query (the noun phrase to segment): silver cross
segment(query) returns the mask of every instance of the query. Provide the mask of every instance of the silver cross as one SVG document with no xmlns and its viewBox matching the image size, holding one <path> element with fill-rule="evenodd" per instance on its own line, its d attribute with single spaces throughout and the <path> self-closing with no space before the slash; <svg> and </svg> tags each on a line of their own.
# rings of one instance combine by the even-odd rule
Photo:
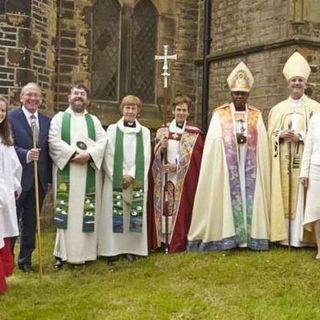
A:
<svg viewBox="0 0 320 320">
<path fill-rule="evenodd" d="M 164 61 L 163 68 L 163 73 L 161 74 L 164 78 L 164 88 L 166 88 L 168 87 L 168 83 L 167 79 L 170 75 L 168 72 L 168 60 L 177 60 L 177 56 L 176 54 L 172 55 L 168 55 L 168 45 L 164 45 L 164 55 L 162 56 L 157 55 L 155 56 L 155 60 L 162 60 Z"/>
</svg>

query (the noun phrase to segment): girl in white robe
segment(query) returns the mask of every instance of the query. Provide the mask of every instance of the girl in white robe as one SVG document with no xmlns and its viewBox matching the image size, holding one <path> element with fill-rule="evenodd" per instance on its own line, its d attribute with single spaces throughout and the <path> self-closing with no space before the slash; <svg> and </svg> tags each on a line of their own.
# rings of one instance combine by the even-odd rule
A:
<svg viewBox="0 0 320 320">
<path fill-rule="evenodd" d="M 21 192 L 21 180 L 22 168 L 14 148 L 9 127 L 9 122 L 7 117 L 8 105 L 7 101 L 4 97 L 0 96 L 0 293 L 4 292 L 7 288 L 5 280 L 5 277 L 10 275 L 13 271 L 14 267 L 14 259 L 11 251 L 10 238 L 18 236 L 18 225 L 15 201 Z"/>
</svg>

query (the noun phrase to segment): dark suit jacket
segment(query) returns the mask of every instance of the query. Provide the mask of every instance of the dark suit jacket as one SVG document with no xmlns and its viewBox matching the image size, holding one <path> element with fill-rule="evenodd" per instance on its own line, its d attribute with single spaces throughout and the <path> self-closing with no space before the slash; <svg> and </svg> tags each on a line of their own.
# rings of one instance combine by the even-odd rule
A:
<svg viewBox="0 0 320 320">
<path fill-rule="evenodd" d="M 23 112 L 22 108 L 19 108 L 12 111 L 8 114 L 13 136 L 15 148 L 23 169 L 22 178 L 21 182 L 23 191 L 28 191 L 33 187 L 34 181 L 34 167 L 33 162 L 27 163 L 26 160 L 27 153 L 32 147 L 32 131 L 30 125 Z M 48 117 L 38 112 L 39 131 L 37 147 L 41 149 L 38 164 L 38 172 L 40 184 L 45 192 L 47 191 L 48 183 L 52 183 L 52 163 L 49 155 L 48 136 L 51 119 Z"/>
</svg>

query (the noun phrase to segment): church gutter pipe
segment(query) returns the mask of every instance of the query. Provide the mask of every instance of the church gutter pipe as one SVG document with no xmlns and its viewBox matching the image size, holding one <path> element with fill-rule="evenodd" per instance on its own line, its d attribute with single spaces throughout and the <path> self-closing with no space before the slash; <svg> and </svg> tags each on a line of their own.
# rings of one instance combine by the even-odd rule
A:
<svg viewBox="0 0 320 320">
<path fill-rule="evenodd" d="M 208 55 L 210 54 L 211 38 L 211 16 L 212 18 L 211 9 L 212 5 L 211 0 L 204 0 L 204 17 L 203 40 L 203 66 L 202 89 L 202 105 L 201 126 L 204 132 L 206 132 L 208 127 L 208 107 L 209 85 L 209 66 L 210 62 L 208 60 Z"/>
<path fill-rule="evenodd" d="M 58 112 L 60 108 L 59 106 L 60 100 L 60 73 L 61 53 L 61 43 L 62 15 L 62 0 L 58 0 L 57 3 L 57 18 L 56 29 L 57 27 L 56 34 L 56 39 L 55 44 L 56 48 L 56 69 L 55 82 L 55 86 L 56 102 L 55 111 Z"/>
</svg>

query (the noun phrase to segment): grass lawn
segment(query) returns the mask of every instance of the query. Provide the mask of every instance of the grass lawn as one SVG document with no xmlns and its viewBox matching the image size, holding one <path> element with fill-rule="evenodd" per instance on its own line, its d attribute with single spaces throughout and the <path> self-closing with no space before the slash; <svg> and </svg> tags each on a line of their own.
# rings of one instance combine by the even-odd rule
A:
<svg viewBox="0 0 320 320">
<path fill-rule="evenodd" d="M 0 298 L 0 320 L 49 319 L 78 319 L 127 319 L 131 320 L 140 319 L 275 319 L 320 319 L 320 280 L 318 276 L 320 261 L 314 260 L 314 249 L 289 250 L 277 246 L 268 252 L 253 252 L 246 250 L 237 250 L 226 252 L 194 253 L 179 253 L 166 256 L 161 253 L 152 254 L 147 258 L 142 258 L 134 262 L 119 260 L 113 267 L 105 265 L 104 258 L 80 267 L 65 266 L 59 273 L 52 268 L 52 251 L 54 240 L 54 231 L 46 230 L 44 244 L 44 275 L 41 282 L 37 273 L 25 274 L 18 270 L 8 279 L 9 291 Z"/>
</svg>

